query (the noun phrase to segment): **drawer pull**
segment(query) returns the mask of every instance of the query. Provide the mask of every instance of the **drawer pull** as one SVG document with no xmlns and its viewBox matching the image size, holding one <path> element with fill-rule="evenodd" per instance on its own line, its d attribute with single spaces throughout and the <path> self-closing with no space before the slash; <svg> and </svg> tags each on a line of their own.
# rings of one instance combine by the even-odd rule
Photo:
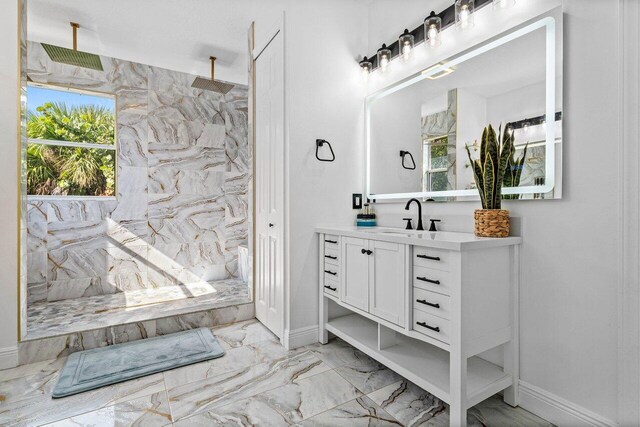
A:
<svg viewBox="0 0 640 427">
<path fill-rule="evenodd" d="M 419 298 L 416 302 L 439 309 L 440 308 L 440 304 L 436 303 L 431 303 L 425 300 L 421 300 Z"/>
<path fill-rule="evenodd" d="M 336 291 L 338 289 L 327 285 L 326 285 L 323 287 L 332 291 Z"/>
<path fill-rule="evenodd" d="M 324 270 L 325 273 L 335 276 L 337 275 L 337 272 L 333 272 L 328 270 Z"/>
<path fill-rule="evenodd" d="M 418 277 L 415 279 L 422 281 L 438 285 L 441 283 L 439 280 L 435 280 L 429 279 L 425 277 Z"/>
<path fill-rule="evenodd" d="M 337 241 L 329 240 L 325 240 L 326 243 L 336 244 L 339 242 Z"/>
<path fill-rule="evenodd" d="M 326 258 L 333 260 L 337 260 L 337 256 L 325 255 L 325 259 Z"/>
<path fill-rule="evenodd" d="M 440 328 L 438 327 L 433 327 L 429 325 L 424 322 L 417 322 L 418 325 L 434 331 L 436 332 L 440 332 Z"/>
<path fill-rule="evenodd" d="M 441 259 L 440 257 L 436 257 L 425 255 L 418 254 L 417 257 L 419 258 L 431 260 L 436 261 L 440 261 Z"/>
</svg>

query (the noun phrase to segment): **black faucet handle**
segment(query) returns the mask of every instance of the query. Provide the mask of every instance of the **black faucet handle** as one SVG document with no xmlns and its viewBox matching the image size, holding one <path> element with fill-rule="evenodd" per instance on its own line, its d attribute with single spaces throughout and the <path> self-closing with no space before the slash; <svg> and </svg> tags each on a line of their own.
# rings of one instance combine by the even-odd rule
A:
<svg viewBox="0 0 640 427">
<path fill-rule="evenodd" d="M 410 230 L 414 229 L 413 228 L 411 221 L 412 221 L 412 218 L 403 218 L 403 220 L 407 221 L 406 228 L 404 229 Z"/>
<path fill-rule="evenodd" d="M 429 231 L 433 231 L 431 232 L 437 231 L 436 224 L 434 223 L 438 222 L 442 222 L 441 221 L 440 219 L 430 219 L 431 224 L 430 225 Z"/>
</svg>

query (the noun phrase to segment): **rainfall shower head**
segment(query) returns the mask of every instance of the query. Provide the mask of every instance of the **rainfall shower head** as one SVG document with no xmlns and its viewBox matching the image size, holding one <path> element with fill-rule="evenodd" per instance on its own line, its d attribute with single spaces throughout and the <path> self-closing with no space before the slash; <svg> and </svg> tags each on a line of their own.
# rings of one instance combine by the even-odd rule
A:
<svg viewBox="0 0 640 427">
<path fill-rule="evenodd" d="M 216 93 L 226 94 L 236 86 L 232 84 L 214 80 L 215 64 L 216 57 L 210 57 L 211 63 L 211 79 L 201 78 L 203 77 L 198 77 L 192 82 L 192 87 L 209 91 L 218 92 Z"/>
<path fill-rule="evenodd" d="M 73 33 L 73 49 L 65 48 L 58 46 L 42 43 L 40 43 L 52 61 L 94 70 L 103 71 L 103 67 L 99 56 L 97 55 L 77 50 L 77 31 L 80 25 L 71 21 L 71 25 Z"/>
</svg>

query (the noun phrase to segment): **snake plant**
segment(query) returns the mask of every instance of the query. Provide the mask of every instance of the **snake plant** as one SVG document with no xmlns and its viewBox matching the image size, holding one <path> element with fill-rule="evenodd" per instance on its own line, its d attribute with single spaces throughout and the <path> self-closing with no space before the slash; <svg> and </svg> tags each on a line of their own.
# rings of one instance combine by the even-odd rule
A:
<svg viewBox="0 0 640 427">
<path fill-rule="evenodd" d="M 472 166 L 476 185 L 480 196 L 483 209 L 501 209 L 501 191 L 505 175 L 512 153 L 515 148 L 512 141 L 513 137 L 509 133 L 505 131 L 504 135 L 496 135 L 494 128 L 490 125 L 483 130 L 480 148 L 480 157 L 476 160 L 472 159 L 468 144 L 466 147 L 467 153 Z"/>
<path fill-rule="evenodd" d="M 516 149 L 514 145 L 514 138 L 512 134 L 507 137 L 506 143 L 510 145 L 511 156 L 509 157 L 503 181 L 503 187 L 518 187 L 520 184 L 521 175 L 523 170 L 528 147 L 528 142 L 523 149 L 523 154 L 521 158 L 516 158 Z M 508 195 L 503 195 L 503 199 L 519 199 L 521 195 L 519 194 L 512 194 Z M 510 132 L 505 132 L 506 134 Z M 508 129 L 507 125 L 506 129 Z"/>
</svg>

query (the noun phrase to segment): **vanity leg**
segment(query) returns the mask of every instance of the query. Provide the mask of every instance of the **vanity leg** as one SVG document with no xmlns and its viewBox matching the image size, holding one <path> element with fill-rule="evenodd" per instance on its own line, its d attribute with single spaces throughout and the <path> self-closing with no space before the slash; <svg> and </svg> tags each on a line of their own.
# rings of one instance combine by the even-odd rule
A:
<svg viewBox="0 0 640 427">
<path fill-rule="evenodd" d="M 319 342 L 322 344 L 328 344 L 328 332 L 325 327 L 328 320 L 328 304 L 321 291 L 320 299 L 319 314 Z"/>
<path fill-rule="evenodd" d="M 512 385 L 508 388 L 504 390 L 503 397 L 504 402 L 511 406 L 515 407 L 519 405 L 519 246 L 513 246 L 511 250 L 511 265 L 514 266 L 512 271 L 511 302 L 511 313 L 512 337 L 510 341 L 504 345 L 504 371 L 512 375 Z"/>
<path fill-rule="evenodd" d="M 466 427 L 467 423 L 467 358 L 459 352 L 451 353 L 450 356 L 450 427 Z"/>
<path fill-rule="evenodd" d="M 319 323 L 318 327 L 319 335 L 318 341 L 323 344 L 328 344 L 328 332 L 325 327 L 325 326 L 328 321 L 328 304 L 324 296 L 323 288 L 324 276 L 322 267 L 324 262 L 324 234 L 319 234 L 319 279 L 318 283 L 319 295 Z"/>
</svg>

